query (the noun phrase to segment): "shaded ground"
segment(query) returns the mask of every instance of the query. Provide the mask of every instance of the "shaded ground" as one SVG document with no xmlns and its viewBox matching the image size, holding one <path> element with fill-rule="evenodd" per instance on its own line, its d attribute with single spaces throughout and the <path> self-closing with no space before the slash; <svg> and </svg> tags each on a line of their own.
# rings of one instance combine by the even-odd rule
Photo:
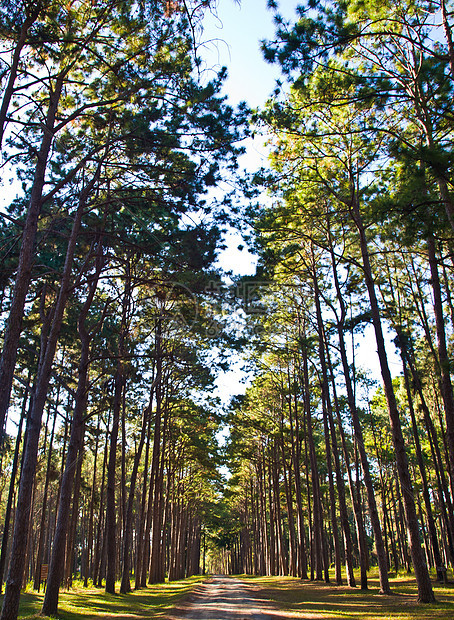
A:
<svg viewBox="0 0 454 620">
<path fill-rule="evenodd" d="M 117 595 L 106 594 L 103 588 L 90 587 L 85 589 L 80 582 L 76 582 L 70 591 L 60 591 L 58 618 L 62 620 L 143 620 L 161 618 L 190 593 L 196 585 L 205 579 L 201 575 L 184 580 L 153 585 L 124 595 L 118 594 L 119 584 L 116 584 Z M 43 599 L 43 591 L 39 593 L 33 592 L 26 592 L 21 595 L 19 620 L 43 620 L 40 615 Z"/>
<path fill-rule="evenodd" d="M 281 612 L 273 602 L 263 599 L 259 590 L 249 588 L 239 579 L 220 576 L 216 576 L 200 585 L 193 591 L 189 597 L 174 609 L 170 615 L 166 615 L 167 620 L 183 619 L 188 620 L 276 620 L 280 618 L 294 618 L 299 617 L 287 612 Z"/>
<path fill-rule="evenodd" d="M 414 578 L 408 576 L 395 578 L 391 581 L 393 592 L 391 596 L 380 596 L 378 579 L 372 574 L 369 579 L 369 590 L 364 591 L 317 582 L 309 582 L 289 577 L 259 577 L 241 576 L 241 578 L 218 577 L 199 585 L 169 613 L 164 615 L 167 620 L 274 620 L 282 619 L 323 620 L 454 620 L 454 583 L 445 586 L 433 583 L 437 600 L 436 605 L 421 605 L 417 603 L 417 592 Z"/>
<path fill-rule="evenodd" d="M 369 590 L 362 592 L 359 588 L 337 587 L 333 584 L 326 584 L 318 582 L 309 582 L 289 577 L 243 577 L 246 584 L 259 595 L 272 600 L 281 610 L 280 618 L 298 618 L 302 620 L 391 620 L 454 620 L 454 582 L 444 586 L 433 582 L 437 603 L 433 605 L 422 605 L 417 603 L 417 591 L 414 577 L 399 577 L 391 580 L 392 596 L 385 596 L 378 594 L 379 584 L 377 577 L 371 575 L 369 579 Z"/>
</svg>

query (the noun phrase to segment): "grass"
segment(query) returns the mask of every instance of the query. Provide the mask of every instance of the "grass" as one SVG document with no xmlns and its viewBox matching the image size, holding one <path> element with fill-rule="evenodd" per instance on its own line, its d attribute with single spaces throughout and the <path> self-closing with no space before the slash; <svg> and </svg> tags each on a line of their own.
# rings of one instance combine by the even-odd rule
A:
<svg viewBox="0 0 454 620">
<path fill-rule="evenodd" d="M 414 579 L 408 576 L 398 576 L 391 579 L 392 596 L 385 596 L 378 594 L 379 588 L 378 576 L 371 571 L 368 591 L 361 591 L 358 587 L 354 589 L 345 586 L 337 587 L 326 583 L 303 582 L 297 578 L 285 577 L 256 577 L 240 576 L 262 596 L 276 602 L 278 607 L 289 612 L 288 618 L 328 620 L 437 620 L 454 618 L 454 583 L 444 585 L 433 583 L 437 603 L 430 605 L 417 604 L 417 589 Z"/>
<path fill-rule="evenodd" d="M 201 576 L 196 576 L 184 580 L 152 585 L 146 588 L 123 595 L 119 594 L 113 595 L 107 594 L 100 588 L 91 588 L 75 587 L 68 591 L 60 591 L 58 617 L 63 620 L 90 619 L 98 618 L 103 620 L 120 619 L 137 620 L 162 617 L 167 611 L 175 605 L 199 583 L 205 579 Z M 36 620 L 43 618 L 39 614 L 43 599 L 43 593 L 25 592 L 21 596 L 19 619 Z M 117 583 L 117 592 L 119 588 Z"/>
</svg>

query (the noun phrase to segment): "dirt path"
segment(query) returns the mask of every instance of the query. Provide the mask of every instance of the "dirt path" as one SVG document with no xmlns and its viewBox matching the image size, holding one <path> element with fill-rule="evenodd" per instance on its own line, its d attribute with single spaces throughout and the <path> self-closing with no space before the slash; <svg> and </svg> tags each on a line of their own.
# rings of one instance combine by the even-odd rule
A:
<svg viewBox="0 0 454 620">
<path fill-rule="evenodd" d="M 277 620 L 291 617 L 277 610 L 272 602 L 258 598 L 253 591 L 247 588 L 244 583 L 237 579 L 221 576 L 216 576 L 197 587 L 187 600 L 173 611 L 171 615 L 167 616 L 167 620 L 183 619 L 188 620 Z"/>
</svg>

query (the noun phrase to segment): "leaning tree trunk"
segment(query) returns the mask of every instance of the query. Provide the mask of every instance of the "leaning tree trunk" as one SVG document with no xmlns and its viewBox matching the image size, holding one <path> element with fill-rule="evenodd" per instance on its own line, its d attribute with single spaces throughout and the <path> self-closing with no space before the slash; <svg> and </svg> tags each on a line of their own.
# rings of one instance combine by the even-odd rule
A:
<svg viewBox="0 0 454 620">
<path fill-rule="evenodd" d="M 87 331 L 85 323 L 94 298 L 103 263 L 101 256 L 101 240 L 98 245 L 99 254 L 96 260 L 96 268 L 95 273 L 91 279 L 89 290 L 78 320 L 78 329 L 81 342 L 81 351 L 78 372 L 78 382 L 76 391 L 70 437 L 60 489 L 56 525 L 53 542 L 46 589 L 42 609 L 44 615 L 53 616 L 57 614 L 59 589 L 63 577 L 66 539 L 67 540 L 69 516 L 74 479 L 84 431 L 84 418 L 87 403 L 90 344 L 96 330 L 91 333 Z M 100 321 L 97 330 L 102 325 Z"/>
<path fill-rule="evenodd" d="M 31 371 L 29 371 L 28 379 L 24 391 L 24 395 L 22 403 L 21 413 L 17 431 L 14 455 L 10 475 L 9 490 L 5 512 L 5 518 L 2 538 L 0 558 L 0 593 L 2 589 L 3 578 L 6 561 L 11 516 L 13 505 L 13 499 L 14 495 L 16 478 L 19 462 L 20 447 L 22 436 L 22 427 L 25 417 L 30 389 L 30 381 Z"/>
<path fill-rule="evenodd" d="M 337 329 L 339 344 L 339 348 L 347 394 L 347 399 L 355 437 L 359 452 L 364 481 L 366 488 L 371 523 L 374 534 L 380 581 L 380 593 L 385 594 L 391 594 L 389 583 L 387 559 L 376 501 L 374 488 L 369 466 L 369 461 L 365 448 L 362 430 L 356 404 L 347 356 L 344 334 L 344 328 L 346 313 L 345 303 L 343 298 L 336 266 L 333 249 L 331 244 L 332 271 L 336 290 L 336 294 L 340 309 L 340 316 L 337 321 Z M 367 588 L 367 584 L 362 579 L 361 588 Z M 352 502 L 355 499 L 352 493 Z"/>
<path fill-rule="evenodd" d="M 355 225 L 358 231 L 365 279 L 368 292 L 380 366 L 387 403 L 392 435 L 396 458 L 396 463 L 400 485 L 402 491 L 410 548 L 418 589 L 418 601 L 425 603 L 435 602 L 435 599 L 419 536 L 419 527 L 408 461 L 397 404 L 392 383 L 385 346 L 380 313 L 376 294 L 365 231 L 358 204 L 356 201 L 352 206 L 351 214 Z"/>
<path fill-rule="evenodd" d="M 152 384 L 149 402 L 143 413 L 141 431 L 139 442 L 134 458 L 133 468 L 131 474 L 125 519 L 125 525 L 123 539 L 122 564 L 122 576 L 120 588 L 120 593 L 124 594 L 131 591 L 129 572 L 131 564 L 130 559 L 132 537 L 133 515 L 133 506 L 135 495 L 136 482 L 143 448 L 145 443 L 151 410 L 154 388 L 154 384 Z"/>
<path fill-rule="evenodd" d="M 435 248 L 435 241 L 432 233 L 430 233 L 427 240 L 428 256 L 431 274 L 431 279 L 434 303 L 434 310 L 438 344 L 438 353 L 441 381 L 441 391 L 444 407 L 447 433 L 446 434 L 448 449 L 449 463 L 451 486 L 451 492 L 454 486 L 454 398 L 450 370 L 451 363 L 448 354 L 444 321 L 441 289 L 438 270 Z"/>
<path fill-rule="evenodd" d="M 1 616 L 1 620 L 15 620 L 18 612 L 21 585 L 25 566 L 25 558 L 30 516 L 30 505 L 36 470 L 38 446 L 42 417 L 47 395 L 51 372 L 64 312 L 70 292 L 70 282 L 76 243 L 88 194 L 95 182 L 95 176 L 90 183 L 82 191 L 68 244 L 59 293 L 53 311 L 52 322 L 46 343 L 45 348 L 41 351 L 36 382 L 36 387 L 29 415 L 22 471 L 19 488 L 9 571 Z"/>
<path fill-rule="evenodd" d="M 317 276 L 315 269 L 315 257 L 312 247 L 312 277 L 314 285 L 314 296 L 316 308 L 316 314 L 318 338 L 318 348 L 321 371 L 321 381 L 322 403 L 325 445 L 325 452 L 327 461 L 331 522 L 333 533 L 333 539 L 335 558 L 335 572 L 337 585 L 342 585 L 340 542 L 337 523 L 336 508 L 336 500 L 334 488 L 331 447 L 327 409 L 331 407 L 329 391 L 328 376 L 324 349 L 325 348 L 323 323 L 320 300 L 320 293 Z"/>
<path fill-rule="evenodd" d="M 37 155 L 37 160 L 29 205 L 22 235 L 20 254 L 10 311 L 6 327 L 0 364 L 0 446 L 3 441 L 5 420 L 10 398 L 24 311 L 25 303 L 31 276 L 35 240 L 38 220 L 41 208 L 46 168 L 51 146 L 53 141 L 56 116 L 65 77 L 64 72 L 57 77 L 55 86 L 50 95 L 49 104 L 41 145 Z M 10 599 L 10 595 L 6 595 L 3 605 L 10 608 L 11 617 L 14 617 L 15 604 Z M 17 586 L 10 585 L 17 591 Z M 20 545 L 25 545 L 22 539 Z M 6 608 L 3 613 L 8 613 Z"/>
</svg>

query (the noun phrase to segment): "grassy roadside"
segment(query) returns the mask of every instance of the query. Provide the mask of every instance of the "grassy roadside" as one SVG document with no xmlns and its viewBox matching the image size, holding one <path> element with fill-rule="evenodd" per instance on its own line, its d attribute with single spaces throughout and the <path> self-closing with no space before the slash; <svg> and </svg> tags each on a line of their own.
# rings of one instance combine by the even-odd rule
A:
<svg viewBox="0 0 454 620">
<path fill-rule="evenodd" d="M 243 581 L 260 595 L 275 602 L 279 608 L 289 613 L 286 617 L 305 620 L 429 620 L 454 619 L 454 582 L 444 586 L 433 583 L 437 602 L 433 605 L 422 605 L 417 603 L 417 591 L 414 579 L 407 576 L 401 576 L 391 579 L 392 596 L 383 596 L 378 594 L 379 584 L 377 576 L 372 573 L 369 580 L 369 590 L 364 592 L 357 588 L 339 587 L 318 582 L 303 582 L 296 578 L 286 577 L 259 577 L 239 576 Z"/>
<path fill-rule="evenodd" d="M 58 617 L 64 620 L 88 619 L 119 620 L 123 619 L 138 620 L 160 617 L 173 607 L 199 583 L 206 579 L 200 575 L 183 580 L 152 585 L 144 589 L 124 595 L 109 595 L 99 588 L 91 588 L 75 587 L 69 591 L 61 591 L 59 601 L 59 612 Z M 44 593 L 26 592 L 21 595 L 19 619 L 36 620 L 43 617 L 39 615 Z M 117 592 L 119 587 L 117 583 Z"/>
</svg>

